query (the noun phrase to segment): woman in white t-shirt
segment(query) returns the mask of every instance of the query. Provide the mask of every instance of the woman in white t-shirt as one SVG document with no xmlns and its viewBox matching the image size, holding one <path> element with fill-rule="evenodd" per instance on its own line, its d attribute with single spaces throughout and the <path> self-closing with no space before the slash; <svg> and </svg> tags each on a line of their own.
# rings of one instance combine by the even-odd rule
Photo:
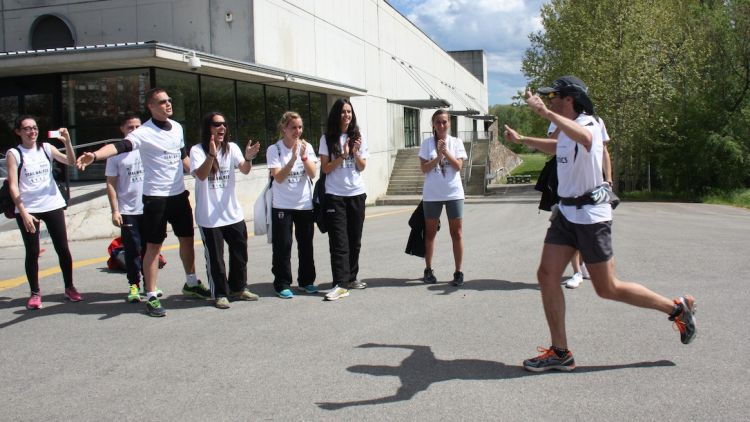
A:
<svg viewBox="0 0 750 422">
<path fill-rule="evenodd" d="M 463 253 L 462 223 L 464 199 L 464 193 L 460 173 L 462 169 L 463 160 L 468 158 L 462 140 L 455 137 L 450 136 L 450 116 L 446 110 L 439 109 L 432 115 L 433 136 L 424 141 L 421 146 L 419 154 L 421 169 L 425 176 L 423 188 L 423 209 L 425 216 L 425 258 L 424 283 L 433 284 L 437 282 L 432 267 L 432 259 L 434 251 L 434 244 L 442 208 L 445 205 L 453 247 L 455 269 L 452 282 L 453 286 L 461 286 L 464 282 L 464 276 L 461 270 Z"/>
<path fill-rule="evenodd" d="M 346 99 L 338 99 L 329 112 L 325 135 L 320 139 L 319 153 L 321 164 L 321 171 L 325 176 L 325 204 L 323 213 L 328 229 L 333 282 L 331 291 L 326 294 L 326 300 L 335 300 L 349 295 L 349 289 L 365 289 L 367 284 L 357 279 L 358 274 L 362 232 L 365 215 L 365 204 L 366 196 L 364 183 L 361 173 L 365 170 L 368 153 L 367 142 L 360 132 L 351 102 Z"/>
<path fill-rule="evenodd" d="M 272 179 L 272 240 L 273 248 L 272 271 L 274 275 L 273 287 L 278 297 L 289 300 L 294 296 L 291 290 L 292 278 L 291 252 L 293 230 L 297 241 L 299 261 L 297 276 L 297 283 L 304 293 L 314 294 L 319 291 L 315 285 L 316 273 L 313 252 L 314 220 L 312 197 L 312 180 L 317 174 L 317 158 L 311 145 L 300 138 L 303 131 L 303 124 L 300 114 L 288 111 L 283 114 L 278 127 L 283 138 L 267 149 L 267 163 Z"/>
<path fill-rule="evenodd" d="M 52 159 L 67 165 L 75 165 L 75 156 L 68 130 L 64 128 L 50 134 L 63 142 L 65 149 L 65 154 L 58 150 L 55 146 L 38 141 L 39 129 L 35 119 L 30 116 L 20 116 L 15 122 L 14 131 L 21 141 L 17 148 L 10 149 L 7 154 L 8 180 L 11 197 L 15 205 L 16 221 L 21 232 L 26 252 L 25 269 L 31 292 L 26 307 L 30 309 L 39 309 L 43 306 L 38 278 L 38 259 L 40 251 L 39 237 L 40 221 L 44 222 L 57 254 L 65 286 L 64 294 L 67 299 L 74 302 L 81 301 L 82 297 L 73 284 L 72 267 L 72 257 L 69 249 L 64 214 L 66 203 L 53 177 Z"/>
<path fill-rule="evenodd" d="M 236 174 L 234 169 L 238 169 L 244 174 L 248 174 L 251 168 L 251 161 L 259 152 L 259 143 L 248 140 L 244 155 L 236 144 L 229 141 L 229 126 L 222 113 L 212 112 L 205 116 L 202 123 L 201 142 L 190 149 L 190 161 L 191 173 L 196 177 L 195 188 L 195 221 L 199 228 L 206 253 L 207 274 L 212 295 L 215 300 L 215 306 L 220 309 L 229 309 L 229 298 L 237 300 L 257 300 L 258 296 L 247 289 L 247 229 L 243 212 L 236 195 L 235 186 Z M 229 272 L 227 277 L 223 254 L 225 241 L 229 249 Z"/>
</svg>

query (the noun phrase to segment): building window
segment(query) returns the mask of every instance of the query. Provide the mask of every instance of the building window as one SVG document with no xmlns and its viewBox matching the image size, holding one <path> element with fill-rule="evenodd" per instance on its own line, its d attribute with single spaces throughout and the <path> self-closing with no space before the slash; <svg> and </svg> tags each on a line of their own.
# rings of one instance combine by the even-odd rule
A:
<svg viewBox="0 0 750 422">
<path fill-rule="evenodd" d="M 31 30 L 31 48 L 34 50 L 69 47 L 75 46 L 75 41 L 71 29 L 68 24 L 59 17 L 52 15 L 43 15 L 36 19 L 32 25 Z"/>
<path fill-rule="evenodd" d="M 184 130 L 185 148 L 189 150 L 192 145 L 200 142 L 200 127 L 201 123 L 200 106 L 200 100 L 198 86 L 198 75 L 190 73 L 161 69 L 156 69 L 156 76 L 155 87 L 164 89 L 172 99 L 173 113 L 172 119 L 182 124 Z"/>
<path fill-rule="evenodd" d="M 310 92 L 310 117 L 309 121 L 305 122 L 310 134 L 309 142 L 315 147 L 316 155 L 319 150 L 319 141 L 325 130 L 325 126 L 327 122 L 327 117 L 328 113 L 327 106 L 327 98 L 326 94 Z"/>
<path fill-rule="evenodd" d="M 68 74 L 61 76 L 62 105 L 62 125 L 69 128 L 74 145 L 79 145 L 120 138 L 119 119 L 127 113 L 134 113 L 144 118 L 148 116 L 144 104 L 144 94 L 149 88 L 149 69 L 130 69 L 114 71 Z M 79 174 L 76 178 L 95 179 L 103 177 L 104 163 L 94 163 L 90 170 Z M 76 150 L 77 154 L 98 149 L 102 144 L 96 144 Z"/>
<path fill-rule="evenodd" d="M 290 104 L 289 111 L 297 112 L 302 117 L 303 123 L 303 130 L 302 139 L 309 140 L 311 136 L 310 127 L 310 101 L 309 92 L 305 91 L 291 90 L 289 92 Z"/>
<path fill-rule="evenodd" d="M 248 140 L 261 142 L 261 148 L 254 163 L 265 163 L 265 151 L 268 145 L 268 139 L 266 135 L 265 124 L 266 119 L 265 114 L 265 103 L 264 86 L 259 84 L 238 81 L 236 85 L 237 89 L 237 123 L 238 129 L 236 141 L 243 151 Z"/>
<path fill-rule="evenodd" d="M 415 147 L 419 145 L 419 110 L 410 108 L 404 108 L 404 139 L 405 147 Z"/>
<path fill-rule="evenodd" d="M 206 76 L 201 76 L 201 122 L 203 116 L 211 112 L 218 112 L 224 115 L 230 125 L 230 136 L 231 140 L 235 140 L 237 131 L 237 122 L 235 106 L 235 89 L 233 80 L 219 78 Z"/>
<path fill-rule="evenodd" d="M 278 128 L 278 124 L 284 112 L 289 111 L 289 96 L 287 88 L 283 88 L 271 86 L 266 86 L 266 110 L 267 114 L 266 123 L 267 140 L 269 145 L 280 139 L 280 134 Z"/>
</svg>

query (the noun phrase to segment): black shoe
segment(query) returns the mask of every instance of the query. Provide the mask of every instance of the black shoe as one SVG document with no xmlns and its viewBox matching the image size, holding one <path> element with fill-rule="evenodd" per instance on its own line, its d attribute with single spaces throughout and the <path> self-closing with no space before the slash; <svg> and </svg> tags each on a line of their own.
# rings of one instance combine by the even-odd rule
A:
<svg viewBox="0 0 750 422">
<path fill-rule="evenodd" d="M 431 268 L 426 268 L 424 271 L 424 275 L 423 279 L 424 283 L 429 284 L 435 284 L 437 281 L 436 277 L 434 276 L 433 271 Z"/>
<path fill-rule="evenodd" d="M 160 304 L 160 300 L 156 297 L 153 297 L 147 301 L 146 305 L 147 307 L 147 311 L 150 316 L 157 317 L 161 317 L 166 316 L 166 311 L 164 307 Z"/>
<path fill-rule="evenodd" d="M 453 279 L 451 283 L 454 286 L 462 286 L 464 283 L 464 276 L 462 272 L 460 271 L 456 271 L 458 272 L 454 272 Z"/>
<path fill-rule="evenodd" d="M 559 357 L 555 351 L 551 348 L 547 349 L 541 347 L 537 349 L 542 353 L 538 356 L 528 359 L 523 362 L 524 369 L 533 372 L 541 372 L 551 370 L 565 371 L 568 372 L 574 370 L 576 366 L 574 360 L 572 353 L 569 350 L 564 357 Z"/>
</svg>

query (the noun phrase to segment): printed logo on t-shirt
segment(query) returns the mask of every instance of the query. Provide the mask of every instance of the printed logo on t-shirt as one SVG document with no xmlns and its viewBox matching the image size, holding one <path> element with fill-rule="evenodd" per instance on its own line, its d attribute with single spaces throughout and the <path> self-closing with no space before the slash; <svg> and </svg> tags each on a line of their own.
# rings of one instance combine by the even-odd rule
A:
<svg viewBox="0 0 750 422">
<path fill-rule="evenodd" d="M 142 164 L 140 160 L 136 160 L 130 165 L 125 167 L 125 170 L 130 183 L 136 183 L 144 181 L 144 172 Z"/>
<path fill-rule="evenodd" d="M 305 173 L 304 167 L 300 166 L 297 167 L 291 171 L 286 180 L 289 184 L 292 187 L 296 186 L 300 181 Z"/>
<path fill-rule="evenodd" d="M 168 152 L 169 151 L 163 151 L 162 154 L 162 158 L 169 164 L 175 164 L 181 161 L 181 156 L 178 152 L 177 154 Z"/>
<path fill-rule="evenodd" d="M 209 175 L 208 180 L 208 185 L 209 189 L 223 189 L 227 187 L 228 182 L 230 175 L 230 169 L 227 167 L 221 167 L 217 172 L 212 175 Z"/>
<path fill-rule="evenodd" d="M 24 174 L 29 182 L 32 184 L 36 184 L 44 182 L 48 180 L 49 175 L 50 171 L 50 167 L 48 162 L 44 162 L 35 166 L 29 165 L 25 165 L 22 167 Z"/>
<path fill-rule="evenodd" d="M 354 156 L 350 155 L 350 156 L 344 159 L 341 164 L 341 168 L 354 168 L 356 171 L 356 165 Z"/>
</svg>

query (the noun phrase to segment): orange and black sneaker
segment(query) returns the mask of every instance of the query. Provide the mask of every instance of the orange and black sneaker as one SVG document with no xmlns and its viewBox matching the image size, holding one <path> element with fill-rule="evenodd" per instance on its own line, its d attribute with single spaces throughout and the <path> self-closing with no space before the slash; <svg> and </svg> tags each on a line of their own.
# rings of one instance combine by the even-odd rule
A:
<svg viewBox="0 0 750 422">
<path fill-rule="evenodd" d="M 551 346 L 549 350 L 539 346 L 537 349 L 541 354 L 533 358 L 528 359 L 523 362 L 524 369 L 533 372 L 541 372 L 550 370 L 567 371 L 571 371 L 575 369 L 575 362 L 571 351 L 567 351 L 563 357 L 558 356 L 558 354 Z"/>
<path fill-rule="evenodd" d="M 675 306 L 680 308 L 680 311 L 675 315 L 668 318 L 673 321 L 676 328 L 680 333 L 681 342 L 684 344 L 689 344 L 694 338 L 696 334 L 696 320 L 695 316 L 696 308 L 695 301 L 693 297 L 689 295 L 685 295 L 685 296 L 674 299 Z"/>
</svg>

